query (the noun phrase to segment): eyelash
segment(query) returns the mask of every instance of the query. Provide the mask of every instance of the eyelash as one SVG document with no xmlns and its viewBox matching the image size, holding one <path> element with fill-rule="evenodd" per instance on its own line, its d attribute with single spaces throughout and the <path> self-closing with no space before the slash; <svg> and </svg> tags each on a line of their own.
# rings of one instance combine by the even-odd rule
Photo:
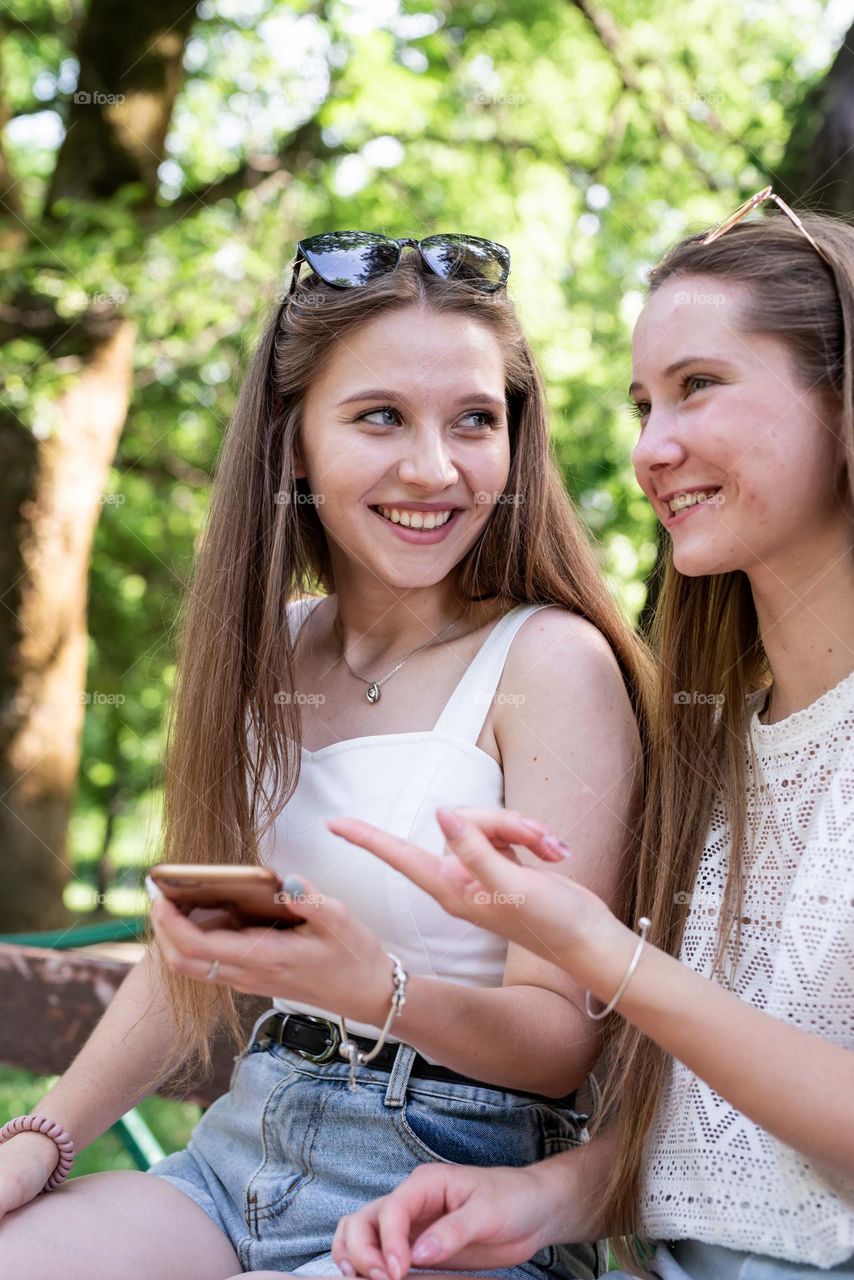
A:
<svg viewBox="0 0 854 1280">
<path fill-rule="evenodd" d="M 714 384 L 714 379 L 703 375 L 685 374 L 680 378 L 679 383 L 680 389 L 684 392 L 691 381 L 700 381 Z M 641 419 L 647 415 L 649 411 L 649 407 L 648 402 L 638 402 L 630 401 L 630 411 L 634 417 Z"/>
<path fill-rule="evenodd" d="M 492 412 L 488 410 L 474 410 L 462 416 L 467 417 L 478 415 L 484 419 L 481 425 L 481 430 L 486 431 L 496 425 L 497 421 L 496 415 Z M 357 421 L 366 420 L 371 414 L 386 413 L 393 413 L 399 418 L 398 411 L 390 405 L 376 407 L 357 417 Z M 367 425 L 380 426 L 388 426 L 394 424 L 382 424 L 370 423 Z"/>
</svg>

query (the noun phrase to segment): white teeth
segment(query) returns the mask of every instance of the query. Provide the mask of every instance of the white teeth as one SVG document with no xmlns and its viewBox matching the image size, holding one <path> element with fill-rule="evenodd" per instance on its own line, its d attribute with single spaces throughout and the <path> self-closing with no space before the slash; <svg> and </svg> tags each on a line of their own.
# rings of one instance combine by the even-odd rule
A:
<svg viewBox="0 0 854 1280">
<path fill-rule="evenodd" d="M 672 513 L 676 513 L 682 510 L 701 502 L 707 502 L 718 490 L 713 490 L 678 494 L 670 500 L 668 504 Z"/>
<path fill-rule="evenodd" d="M 442 526 L 451 518 L 453 511 L 423 513 L 404 511 L 394 508 L 387 508 L 381 506 L 377 508 L 383 516 L 393 522 L 408 527 L 420 529 L 431 529 Z"/>
</svg>

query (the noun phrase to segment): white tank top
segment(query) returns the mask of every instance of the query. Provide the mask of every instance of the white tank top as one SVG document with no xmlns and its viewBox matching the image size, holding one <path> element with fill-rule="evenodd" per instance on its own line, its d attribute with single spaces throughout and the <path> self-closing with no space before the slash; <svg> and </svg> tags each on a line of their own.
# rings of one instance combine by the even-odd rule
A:
<svg viewBox="0 0 854 1280">
<path fill-rule="evenodd" d="M 357 817 L 442 857 L 445 841 L 434 814 L 437 806 L 504 806 L 504 773 L 496 760 L 476 745 L 499 682 L 512 640 L 525 619 L 546 605 L 518 605 L 495 623 L 456 687 L 432 730 L 363 736 L 334 743 L 315 751 L 302 750 L 301 775 L 295 792 L 261 841 L 260 858 L 281 876 L 303 873 L 320 891 L 343 902 L 378 937 L 384 948 L 399 956 L 410 974 L 432 976 L 482 988 L 501 987 L 507 948 L 506 940 L 447 914 L 433 898 L 375 856 L 329 832 L 324 822 L 335 815 Z M 292 638 L 322 596 L 293 601 L 287 609 Z M 277 998 L 271 1003 L 280 1010 L 336 1019 L 339 1012 Z M 376 1039 L 381 1028 L 347 1019 L 348 1031 Z"/>
</svg>

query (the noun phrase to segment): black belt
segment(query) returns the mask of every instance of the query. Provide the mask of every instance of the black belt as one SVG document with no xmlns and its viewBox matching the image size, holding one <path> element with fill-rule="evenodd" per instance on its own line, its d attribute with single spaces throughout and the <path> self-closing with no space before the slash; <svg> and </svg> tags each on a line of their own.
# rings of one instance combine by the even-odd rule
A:
<svg viewBox="0 0 854 1280">
<path fill-rule="evenodd" d="M 331 1021 L 298 1014 L 288 1014 L 278 1011 L 269 1016 L 257 1029 L 252 1042 L 271 1041 L 292 1049 L 307 1060 L 320 1064 L 335 1062 L 344 1065 L 346 1060 L 337 1053 L 341 1040 L 339 1027 Z M 429 1062 L 416 1051 L 410 1074 L 415 1077 L 453 1082 L 481 1088 L 499 1089 L 503 1087 L 466 1076 L 442 1065 Z M 368 1065 L 368 1070 L 390 1072 L 394 1064 L 399 1047 L 399 1043 L 387 1043 Z M 518 1089 L 504 1089 L 503 1091 L 537 1099 L 556 1107 L 573 1108 L 576 1096 L 575 1090 L 564 1098 L 556 1099 Z M 375 1041 L 351 1034 L 350 1039 L 366 1053 L 373 1049 Z"/>
</svg>

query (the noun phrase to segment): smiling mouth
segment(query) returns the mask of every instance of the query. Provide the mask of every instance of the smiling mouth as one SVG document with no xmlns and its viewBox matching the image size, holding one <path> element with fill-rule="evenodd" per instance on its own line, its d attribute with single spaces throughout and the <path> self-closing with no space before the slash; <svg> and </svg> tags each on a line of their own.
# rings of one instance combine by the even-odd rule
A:
<svg viewBox="0 0 854 1280">
<path fill-rule="evenodd" d="M 669 510 L 668 520 L 671 520 L 684 511 L 699 505 L 717 505 L 716 498 L 721 491 L 721 486 L 702 491 L 678 493 L 664 504 Z"/>
<path fill-rule="evenodd" d="M 439 511 L 427 512 L 418 512 L 377 505 L 370 508 L 374 512 L 391 523 L 415 530 L 429 531 L 442 527 L 449 522 L 459 509 L 451 508 Z"/>
</svg>

